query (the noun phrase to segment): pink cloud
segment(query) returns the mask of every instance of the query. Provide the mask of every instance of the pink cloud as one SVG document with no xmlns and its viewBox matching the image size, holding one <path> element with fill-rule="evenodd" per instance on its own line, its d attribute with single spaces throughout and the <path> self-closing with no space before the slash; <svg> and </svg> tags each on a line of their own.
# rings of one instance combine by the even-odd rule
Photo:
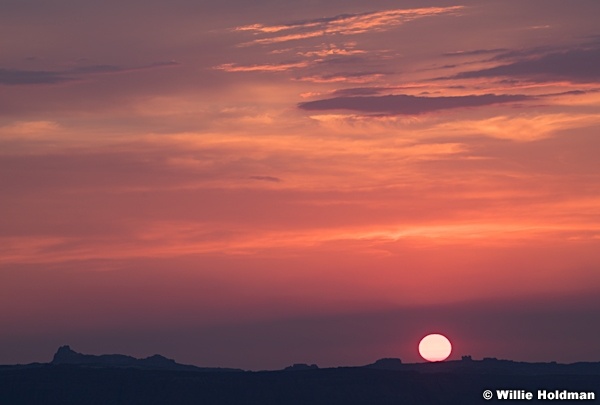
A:
<svg viewBox="0 0 600 405">
<path fill-rule="evenodd" d="M 274 36 L 256 39 L 246 43 L 244 45 L 277 43 L 310 38 L 327 35 L 353 35 L 373 31 L 383 31 L 413 20 L 426 17 L 448 14 L 455 14 L 464 8 L 463 6 L 452 6 L 448 7 L 434 7 L 410 9 L 398 9 L 357 14 L 345 14 L 337 16 L 281 25 L 270 26 L 261 24 L 253 24 L 234 28 L 235 31 L 245 31 L 263 34 L 278 34 Z M 302 31 L 290 34 L 279 34 L 285 31 Z"/>
</svg>

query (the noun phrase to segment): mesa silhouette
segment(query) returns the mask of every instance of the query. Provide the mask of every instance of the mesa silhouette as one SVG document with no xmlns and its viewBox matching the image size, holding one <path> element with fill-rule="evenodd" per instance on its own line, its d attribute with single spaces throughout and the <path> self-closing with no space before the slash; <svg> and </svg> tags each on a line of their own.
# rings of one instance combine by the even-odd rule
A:
<svg viewBox="0 0 600 405">
<path fill-rule="evenodd" d="M 320 368 L 314 364 L 294 364 L 282 370 L 270 371 L 246 371 L 228 368 L 210 368 L 179 364 L 158 354 L 144 359 L 117 354 L 99 356 L 77 353 L 68 346 L 61 346 L 50 363 L 0 366 L 0 405 L 44 404 L 48 405 L 69 404 L 177 405 L 198 404 L 220 405 L 247 404 L 273 405 L 306 404 L 325 405 L 458 404 L 476 404 L 489 403 L 482 398 L 483 390 L 563 390 L 600 393 L 600 362 L 564 364 L 554 363 L 529 363 L 489 358 L 476 361 L 465 355 L 462 360 L 436 363 L 403 363 L 400 359 L 386 358 L 367 365 L 354 367 Z"/>
<path fill-rule="evenodd" d="M 177 363 L 173 360 L 157 354 L 146 358 L 140 359 L 125 355 L 119 354 L 93 355 L 79 353 L 72 350 L 69 345 L 59 347 L 55 354 L 51 363 L 54 365 L 78 365 L 92 367 L 108 367 L 135 368 L 153 370 L 192 371 L 217 372 L 221 372 L 244 371 L 240 369 L 199 367 L 191 365 L 186 365 Z"/>
<path fill-rule="evenodd" d="M 568 364 L 562 364 L 555 362 L 542 362 L 534 363 L 488 358 L 481 360 L 474 360 L 469 356 L 464 356 L 458 361 L 452 361 L 416 363 L 404 363 L 398 358 L 382 358 L 373 363 L 358 367 L 394 371 L 415 371 L 421 373 L 481 373 L 485 374 L 494 373 L 525 375 L 589 375 L 600 374 L 600 362 L 583 362 Z M 154 370 L 191 371 L 218 372 L 243 372 L 243 369 L 212 367 L 201 367 L 177 363 L 173 360 L 157 354 L 143 359 L 138 359 L 127 355 L 117 354 L 94 355 L 78 353 L 67 345 L 59 347 L 50 364 L 57 365 L 76 365 L 94 367 L 136 368 Z M 283 371 L 313 370 L 320 368 L 315 364 L 310 365 L 299 363 L 286 367 Z"/>
</svg>

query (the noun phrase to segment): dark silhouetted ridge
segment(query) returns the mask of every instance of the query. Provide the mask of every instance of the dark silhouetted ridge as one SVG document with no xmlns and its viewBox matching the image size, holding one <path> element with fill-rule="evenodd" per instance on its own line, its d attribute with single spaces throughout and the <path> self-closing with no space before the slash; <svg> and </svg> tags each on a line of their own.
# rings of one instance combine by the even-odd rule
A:
<svg viewBox="0 0 600 405">
<path fill-rule="evenodd" d="M 55 354 L 51 364 L 56 365 L 75 365 L 95 367 L 116 367 L 135 368 L 153 370 L 192 371 L 244 371 L 237 369 L 199 367 L 191 365 L 186 365 L 177 363 L 173 360 L 157 354 L 146 358 L 140 359 L 125 355 L 120 354 L 98 355 L 81 354 L 73 350 L 67 345 L 60 347 Z"/>
<path fill-rule="evenodd" d="M 36 363 L 28 365 L 0 366 L 0 405 L 56 405 L 75 404 L 98 405 L 237 405 L 241 404 L 270 405 L 397 405 L 473 405 L 488 403 L 481 397 L 484 390 L 491 390 L 495 398 L 489 403 L 496 402 L 497 390 L 517 390 L 530 393 L 537 399 L 538 391 L 579 393 L 596 396 L 596 404 L 600 398 L 600 362 L 566 364 L 550 363 L 528 363 L 488 358 L 476 360 L 464 355 L 462 360 L 431 363 L 402 363 L 400 359 L 384 358 L 363 367 L 319 368 L 315 365 L 298 363 L 279 371 L 241 372 L 224 372 L 232 369 L 203 368 L 178 364 L 174 360 L 158 355 L 140 359 L 124 355 L 90 355 L 77 353 L 68 346 L 59 347 L 51 364 Z"/>
<path fill-rule="evenodd" d="M 420 373 L 473 373 L 480 374 L 531 375 L 600 375 L 600 362 L 583 362 L 568 364 L 564 364 L 553 362 L 539 362 L 535 363 L 523 362 L 518 362 L 493 358 L 485 358 L 481 360 L 475 360 L 468 356 L 463 356 L 461 360 L 435 362 L 415 363 L 402 363 L 400 359 L 388 358 L 377 360 L 375 363 L 363 366 L 363 368 L 396 371 L 416 371 Z"/>
<path fill-rule="evenodd" d="M 319 367 L 315 364 L 308 365 L 308 364 L 301 363 L 297 363 L 292 365 L 285 368 L 284 370 L 287 371 L 296 371 L 309 370 L 318 369 Z"/>
<path fill-rule="evenodd" d="M 366 368 L 378 369 L 389 370 L 400 370 L 402 367 L 402 361 L 397 358 L 383 358 L 376 361 L 375 363 L 364 366 Z"/>
</svg>

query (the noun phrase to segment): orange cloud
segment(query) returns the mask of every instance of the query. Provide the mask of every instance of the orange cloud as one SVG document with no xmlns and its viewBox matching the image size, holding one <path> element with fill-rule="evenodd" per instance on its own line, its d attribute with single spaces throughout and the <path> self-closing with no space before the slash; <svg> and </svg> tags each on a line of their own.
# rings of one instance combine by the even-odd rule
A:
<svg viewBox="0 0 600 405">
<path fill-rule="evenodd" d="M 320 49 L 315 51 L 299 52 L 296 54 L 307 57 L 311 57 L 318 56 L 316 57 L 337 56 L 347 56 L 352 55 L 363 54 L 367 52 L 364 50 L 340 47 L 333 44 L 328 46 L 324 46 Z"/>
<path fill-rule="evenodd" d="M 383 77 L 385 75 L 382 73 L 359 72 L 355 73 L 345 73 L 327 74 L 306 76 L 297 78 L 296 80 L 317 83 L 368 83 L 373 82 Z"/>
<path fill-rule="evenodd" d="M 483 135 L 501 139 L 508 139 L 523 142 L 533 141 L 549 137 L 562 130 L 600 124 L 600 116 L 596 114 L 575 114 L 557 113 L 555 114 L 522 114 L 510 116 L 502 115 L 476 120 L 461 120 L 445 122 L 432 127 L 428 131 L 447 135 L 452 134 L 457 134 Z"/>
<path fill-rule="evenodd" d="M 230 63 L 220 65 L 215 67 L 215 69 L 224 71 L 229 72 L 278 72 L 301 68 L 308 66 L 309 62 L 305 61 L 300 62 L 277 64 L 247 65 L 238 65 Z"/>
<path fill-rule="evenodd" d="M 346 14 L 338 16 L 282 25 L 275 25 L 271 26 L 260 24 L 247 25 L 234 28 L 235 31 L 246 31 L 261 34 L 270 34 L 288 31 L 302 31 L 297 33 L 278 35 L 257 39 L 247 42 L 241 45 L 266 44 L 277 43 L 310 38 L 327 35 L 350 35 L 363 33 L 371 31 L 383 31 L 413 20 L 421 18 L 446 14 L 456 14 L 464 6 L 452 6 L 450 7 L 434 7 L 410 9 L 398 9 L 357 14 Z"/>
</svg>

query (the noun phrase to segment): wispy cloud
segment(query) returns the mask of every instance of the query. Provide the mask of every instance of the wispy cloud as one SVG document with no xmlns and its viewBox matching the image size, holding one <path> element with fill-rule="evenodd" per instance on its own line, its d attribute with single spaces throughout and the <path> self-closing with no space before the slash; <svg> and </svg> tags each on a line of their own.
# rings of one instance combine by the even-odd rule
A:
<svg viewBox="0 0 600 405">
<path fill-rule="evenodd" d="M 56 142 L 57 137 L 63 128 L 57 122 L 51 121 L 41 121 L 18 121 L 4 126 L 0 126 L 0 140 L 13 139 L 41 139 L 44 137 L 52 136 L 53 141 Z"/>
<path fill-rule="evenodd" d="M 489 68 L 459 73 L 452 77 L 459 79 L 494 77 L 512 77 L 539 82 L 562 80 L 577 82 L 594 82 L 600 80 L 600 47 L 588 48 L 583 47 L 558 52 L 544 53 L 534 50 L 527 52 L 501 54 L 495 59 L 502 60 L 513 58 L 512 62 Z"/>
<path fill-rule="evenodd" d="M 277 177 L 260 175 L 261 176 L 256 175 L 254 176 L 250 176 L 249 179 L 260 181 L 271 182 L 279 182 L 283 181 L 281 179 Z"/>
<path fill-rule="evenodd" d="M 316 83 L 365 83 L 372 82 L 382 77 L 386 74 L 382 72 L 339 72 L 341 73 L 323 74 L 317 74 L 298 78 L 299 81 L 306 81 Z"/>
<path fill-rule="evenodd" d="M 255 24 L 242 26 L 234 28 L 235 31 L 251 32 L 255 34 L 268 35 L 245 43 L 242 45 L 269 44 L 316 37 L 327 35 L 350 35 L 363 33 L 371 31 L 383 31 L 416 19 L 432 16 L 457 13 L 464 6 L 453 6 L 449 7 L 435 7 L 408 9 L 398 9 L 352 14 L 346 14 L 279 25 L 271 25 Z"/>
<path fill-rule="evenodd" d="M 525 95 L 504 95 L 486 94 L 484 95 L 472 95 L 448 97 L 424 97 L 408 95 L 369 96 L 357 97 L 348 96 L 332 98 L 300 103 L 299 108 L 310 111 L 319 110 L 348 110 L 369 113 L 396 114 L 419 114 L 436 111 L 465 107 L 476 107 L 497 104 L 525 101 L 532 98 Z"/>
<path fill-rule="evenodd" d="M 357 88 L 349 88 L 336 90 L 333 94 L 336 96 L 369 96 L 379 94 L 383 91 L 391 89 L 390 88 L 378 87 L 359 87 Z"/>
<path fill-rule="evenodd" d="M 37 70 L 37 71 L 10 69 L 0 69 L 0 84 L 9 85 L 20 85 L 43 84 L 56 84 L 75 80 L 75 77 L 71 76 L 66 72 L 58 72 Z"/>
<path fill-rule="evenodd" d="M 44 70 L 0 69 L 0 84 L 9 85 L 25 85 L 48 84 L 56 84 L 80 80 L 86 75 L 123 73 L 127 72 L 180 65 L 172 60 L 167 62 L 158 62 L 147 65 L 132 67 L 113 65 L 96 65 L 82 66 L 70 69 L 54 71 Z"/>
<path fill-rule="evenodd" d="M 471 56 L 475 56 L 492 54 L 496 54 L 509 51 L 505 48 L 495 48 L 493 49 L 479 49 L 464 51 L 459 51 L 449 52 L 442 54 L 445 56 L 456 57 Z"/>
<path fill-rule="evenodd" d="M 361 49 L 353 49 L 353 47 L 339 47 L 334 44 L 327 46 L 323 46 L 319 49 L 314 51 L 298 52 L 298 55 L 309 57 L 317 57 L 340 56 L 348 56 L 352 55 L 363 54 L 367 52 Z"/>
<path fill-rule="evenodd" d="M 249 65 L 241 65 L 230 63 L 222 64 L 215 67 L 214 69 L 221 70 L 228 72 L 278 72 L 291 70 L 306 67 L 309 65 L 309 61 L 298 61 L 300 62 L 280 63 L 265 64 Z"/>
<path fill-rule="evenodd" d="M 464 120 L 440 123 L 428 130 L 432 133 L 439 133 L 445 136 L 452 135 L 484 135 L 492 138 L 505 139 L 521 142 L 529 142 L 548 138 L 560 131 L 598 125 L 600 121 L 600 116 L 593 114 L 570 114 L 559 113 L 555 114 L 523 114 L 512 116 L 496 116 L 479 120 Z"/>
</svg>

